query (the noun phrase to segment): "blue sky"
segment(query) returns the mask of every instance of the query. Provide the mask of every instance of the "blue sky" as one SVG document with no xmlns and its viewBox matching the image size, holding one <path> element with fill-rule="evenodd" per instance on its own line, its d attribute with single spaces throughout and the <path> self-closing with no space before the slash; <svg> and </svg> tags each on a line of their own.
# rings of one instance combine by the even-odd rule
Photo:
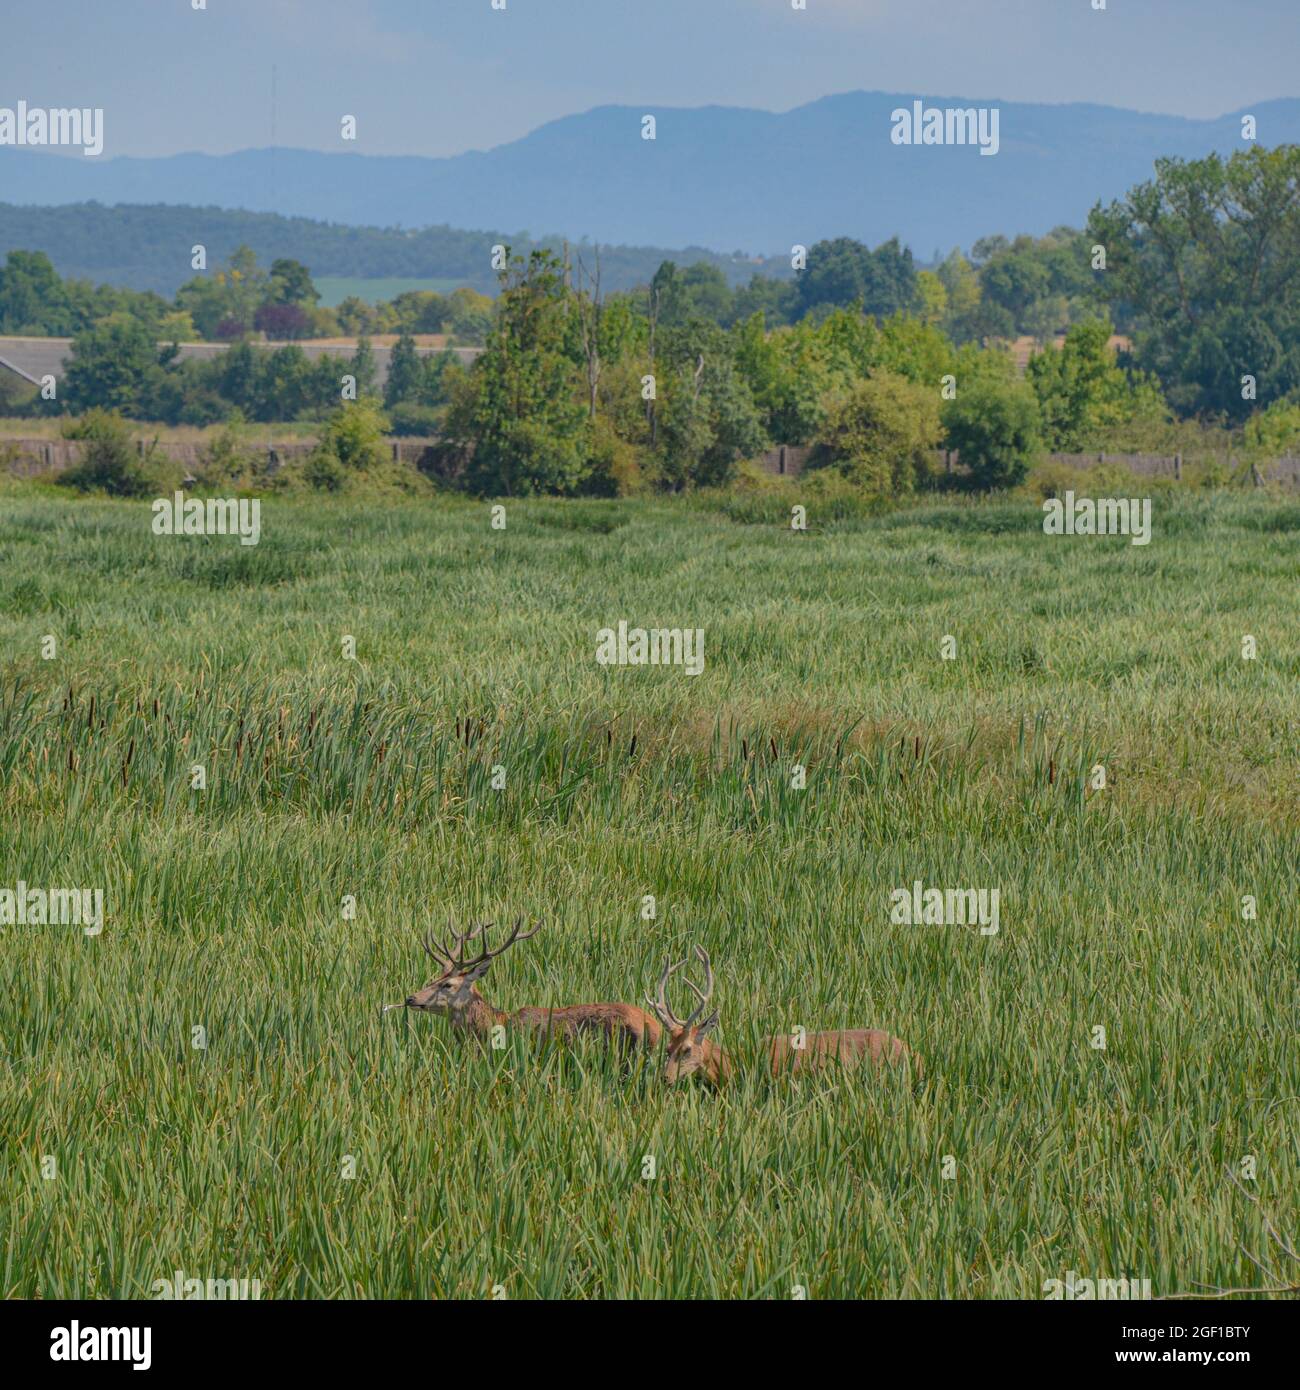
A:
<svg viewBox="0 0 1300 1390">
<path fill-rule="evenodd" d="M 1193 116 L 1211 116 L 1300 90 L 1300 0 L 1110 0 L 1101 14 L 1086 0 L 809 0 L 801 13 L 787 0 L 506 0 L 506 11 L 493 11 L 490 0 L 211 0 L 197 13 L 189 0 L 7 0 L 0 39 L 0 105 L 104 107 L 107 155 L 227 151 L 272 143 L 272 68 L 277 69 L 276 144 L 338 150 L 340 117 L 358 117 L 358 152 L 442 155 L 503 143 L 557 117 L 603 105 L 741 105 L 781 111 L 833 92 L 861 89 L 1034 101 L 1085 101 Z"/>
</svg>

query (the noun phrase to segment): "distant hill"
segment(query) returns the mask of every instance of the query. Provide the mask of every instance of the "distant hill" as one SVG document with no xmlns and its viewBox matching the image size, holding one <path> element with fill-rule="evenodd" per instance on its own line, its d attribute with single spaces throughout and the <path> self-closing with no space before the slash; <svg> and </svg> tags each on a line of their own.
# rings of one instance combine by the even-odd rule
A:
<svg viewBox="0 0 1300 1390">
<path fill-rule="evenodd" d="M 239 245 L 248 244 L 267 267 L 278 256 L 297 258 L 319 279 L 371 279 L 386 298 L 406 287 L 395 282 L 439 282 L 436 287 L 451 290 L 463 284 L 487 293 L 497 290 L 489 259 L 493 245 L 506 242 L 516 251 L 526 251 L 532 243 L 519 235 L 436 226 L 417 231 L 352 226 L 213 207 L 78 204 L 52 207 L 29 207 L 0 203 L 0 261 L 10 249 L 44 250 L 61 275 L 171 296 L 180 284 L 193 277 L 191 249 L 199 241 L 207 247 L 209 268 L 222 264 Z M 772 275 L 790 275 L 788 258 L 772 265 L 724 256 L 698 247 L 677 249 L 601 245 L 602 284 L 611 291 L 646 283 L 666 257 L 687 265 L 704 259 L 720 267 L 732 283 L 746 283 L 756 270 Z M 345 291 L 362 293 L 363 285 L 343 284 Z M 6 167 L 0 151 L 0 172 Z"/>
<path fill-rule="evenodd" d="M 1060 223 L 1080 224 L 1093 201 L 1113 198 L 1149 175 L 1159 155 L 1195 157 L 1242 148 L 1240 112 L 1213 120 L 1194 120 L 1084 104 L 1045 105 L 925 95 L 927 106 L 994 106 L 1000 111 L 1001 153 L 990 159 L 971 147 L 897 146 L 890 141 L 891 112 L 921 95 L 855 92 L 827 97 L 781 114 L 716 106 L 688 109 L 610 106 L 550 122 L 520 140 L 489 150 L 436 159 L 281 149 L 158 158 L 88 159 L 13 148 L 0 149 L 0 196 L 10 203 L 42 205 L 86 202 L 242 208 L 366 227 L 460 226 L 510 228 L 632 245 L 740 248 L 787 254 L 791 245 L 844 234 L 875 244 L 897 233 L 921 259 L 994 232 L 1042 234 Z M 1262 144 L 1300 142 L 1300 99 L 1282 99 L 1252 106 Z M 444 276 L 445 267 L 425 264 L 408 272 L 387 264 L 374 273 Z M 641 139 L 642 115 L 656 115 L 657 139 Z M 199 239 L 191 222 L 182 240 Z"/>
</svg>

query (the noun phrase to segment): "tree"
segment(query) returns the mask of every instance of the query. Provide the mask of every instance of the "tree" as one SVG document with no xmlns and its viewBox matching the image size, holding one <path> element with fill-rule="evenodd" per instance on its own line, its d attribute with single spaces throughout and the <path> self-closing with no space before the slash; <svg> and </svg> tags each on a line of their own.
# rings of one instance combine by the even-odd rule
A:
<svg viewBox="0 0 1300 1390">
<path fill-rule="evenodd" d="M 1157 373 L 1172 404 L 1179 410 L 1244 418 L 1254 406 L 1280 399 L 1300 387 L 1300 146 L 1282 146 L 1270 151 L 1257 146 L 1222 160 L 1217 154 L 1200 161 L 1158 160 L 1155 180 L 1140 185 L 1106 208 L 1096 205 L 1089 219 L 1089 237 L 1107 251 L 1107 268 L 1098 278 L 1101 291 L 1116 311 L 1132 313 L 1137 321 L 1137 362 Z M 1253 382 L 1253 393 L 1243 386 L 1244 377 Z"/>
<path fill-rule="evenodd" d="M 845 476 L 877 496 L 898 496 L 912 493 L 932 472 L 932 455 L 942 440 L 937 391 L 918 386 L 887 370 L 879 369 L 836 398 L 828 407 L 826 420 L 819 438 L 815 463 L 835 466 Z"/>
<path fill-rule="evenodd" d="M 290 341 L 307 336 L 311 326 L 311 317 L 299 304 L 290 302 L 268 302 L 259 307 L 254 318 L 254 327 L 272 340 Z"/>
<path fill-rule="evenodd" d="M 12 335 L 31 334 L 63 334 L 70 330 L 70 318 L 64 285 L 45 253 L 13 250 L 8 253 L 4 267 L 0 268 L 0 333 Z"/>
<path fill-rule="evenodd" d="M 130 414 L 136 411 L 148 387 L 150 372 L 160 367 L 159 349 L 147 327 L 127 314 L 114 314 L 75 338 L 64 384 L 67 399 L 79 412 L 94 408 Z"/>
<path fill-rule="evenodd" d="M 956 398 L 944 404 L 943 421 L 947 446 L 958 451 L 972 487 L 984 490 L 1013 487 L 1023 481 L 1039 447 L 1039 410 L 1035 394 L 1021 381 L 1004 381 L 985 375 L 959 387 Z"/>
<path fill-rule="evenodd" d="M 550 251 L 532 251 L 526 260 L 509 256 L 502 272 L 496 324 L 470 378 L 473 387 L 454 400 L 447 421 L 448 434 L 466 454 L 465 479 L 470 489 L 484 495 L 516 495 L 540 492 L 573 493 L 580 491 L 589 470 L 587 424 L 578 365 L 570 350 L 570 301 L 560 260 Z"/>
<path fill-rule="evenodd" d="M 348 366 L 348 372 L 355 380 L 357 398 L 374 394 L 376 389 L 377 368 L 369 338 L 363 335 L 358 339 L 356 348 Z"/>
<path fill-rule="evenodd" d="M 403 401 L 418 403 L 422 396 L 426 380 L 424 365 L 416 349 L 413 337 L 408 333 L 403 333 L 391 352 L 384 397 L 384 406 L 391 408 Z"/>
<path fill-rule="evenodd" d="M 1026 375 L 1039 403 L 1045 440 L 1050 450 L 1076 451 L 1088 448 L 1100 429 L 1161 413 L 1164 406 L 1153 383 L 1140 376 L 1131 379 L 1117 364 L 1109 343 L 1112 327 L 1106 320 L 1090 320 L 1071 326 L 1061 349 L 1050 348 L 1031 357 Z"/>
<path fill-rule="evenodd" d="M 675 490 L 698 486 L 716 486 L 728 481 L 738 460 L 758 454 L 768 443 L 759 412 L 744 375 L 736 369 L 730 337 L 715 325 L 698 318 L 683 326 L 660 330 L 656 462 L 660 481 Z"/>
<path fill-rule="evenodd" d="M 807 312 L 820 306 L 847 307 L 856 303 L 867 313 L 880 317 L 917 308 L 920 301 L 912 255 L 895 237 L 873 251 L 849 237 L 816 243 L 809 252 L 807 269 L 799 275 L 798 286 L 801 308 Z"/>
<path fill-rule="evenodd" d="M 961 254 L 959 250 L 954 249 L 936 272 L 947 294 L 947 315 L 945 326 L 955 342 L 964 342 L 980 336 L 979 314 L 982 300 L 982 294 L 979 277 L 973 266 Z"/>
<path fill-rule="evenodd" d="M 272 263 L 267 291 L 267 302 L 276 305 L 293 305 L 310 308 L 317 304 L 320 296 L 315 287 L 310 272 L 306 266 L 291 258 L 278 258 Z"/>
<path fill-rule="evenodd" d="M 479 345 L 483 343 L 493 324 L 495 311 L 494 301 L 488 296 L 466 287 L 454 290 L 447 300 L 447 315 L 443 327 L 460 344 Z"/>
</svg>

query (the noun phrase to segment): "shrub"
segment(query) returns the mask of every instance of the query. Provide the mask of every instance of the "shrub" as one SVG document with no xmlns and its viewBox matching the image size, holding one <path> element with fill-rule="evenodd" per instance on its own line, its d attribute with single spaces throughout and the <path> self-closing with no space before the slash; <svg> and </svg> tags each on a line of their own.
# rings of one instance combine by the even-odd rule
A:
<svg viewBox="0 0 1300 1390">
<path fill-rule="evenodd" d="M 242 412 L 236 409 L 202 452 L 198 469 L 199 479 L 207 487 L 242 486 L 247 482 L 252 471 L 253 458 L 244 440 L 245 421 Z"/>
<path fill-rule="evenodd" d="M 363 398 L 337 408 L 326 420 L 316 452 L 333 461 L 346 473 L 356 473 L 380 466 L 388 457 L 384 440 L 390 425 L 374 399 Z"/>
<path fill-rule="evenodd" d="M 1024 384 L 983 377 L 959 388 L 956 398 L 946 404 L 943 415 L 947 446 L 958 451 L 968 485 L 980 491 L 1013 487 L 1022 482 L 1039 449 L 1039 410 L 1034 392 Z"/>
<path fill-rule="evenodd" d="M 814 461 L 818 466 L 833 465 L 848 480 L 870 493 L 880 496 L 909 495 L 932 474 L 932 454 L 939 446 L 942 436 L 936 390 L 915 385 L 887 369 L 877 369 L 830 403 L 819 438 Z"/>
<path fill-rule="evenodd" d="M 126 422 L 115 412 L 93 409 L 64 427 L 64 438 L 83 441 L 86 447 L 81 461 L 60 475 L 58 483 L 84 491 L 101 490 L 114 496 L 140 497 L 155 489 L 137 455 L 137 450 Z"/>
</svg>

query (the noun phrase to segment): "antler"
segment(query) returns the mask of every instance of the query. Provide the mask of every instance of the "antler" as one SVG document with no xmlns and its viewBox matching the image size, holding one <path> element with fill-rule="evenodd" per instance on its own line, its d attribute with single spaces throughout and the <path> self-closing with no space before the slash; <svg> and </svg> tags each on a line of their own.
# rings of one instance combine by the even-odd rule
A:
<svg viewBox="0 0 1300 1390">
<path fill-rule="evenodd" d="M 673 1031 L 679 1030 L 686 1025 L 674 1015 L 666 999 L 666 991 L 668 980 L 675 971 L 685 964 L 684 960 L 673 965 L 668 957 L 658 982 L 658 999 L 647 996 L 647 1001 L 658 1018 Z"/>
<path fill-rule="evenodd" d="M 461 958 L 467 944 L 492 927 L 495 923 L 485 923 L 466 932 L 457 932 L 453 921 L 449 923 L 453 933 L 454 950 L 450 950 L 439 941 L 433 939 L 431 933 L 421 937 L 421 943 L 426 953 L 445 971 L 457 969 L 461 963 Z"/>
<path fill-rule="evenodd" d="M 700 1017 L 710 1001 L 714 988 L 714 978 L 708 953 L 701 946 L 696 945 L 695 954 L 704 966 L 706 974 L 705 987 L 703 993 L 688 977 L 685 981 L 700 1002 L 688 1018 L 685 1026 L 690 1026 Z"/>
<path fill-rule="evenodd" d="M 468 972 L 481 965 L 485 965 L 502 954 L 511 946 L 536 934 L 544 924 L 539 921 L 529 932 L 522 931 L 525 919 L 522 915 L 516 921 L 508 938 L 497 949 L 486 945 L 473 959 L 466 959 L 466 949 L 470 943 L 495 926 L 494 922 L 485 923 L 464 933 L 457 933 L 454 937 L 454 948 L 450 950 L 430 938 L 421 939 L 424 949 L 444 971 Z"/>
<path fill-rule="evenodd" d="M 704 991 L 687 977 L 686 984 L 699 1000 L 697 1007 L 684 1021 L 676 1017 L 667 1002 L 666 989 L 670 977 L 685 964 L 685 959 L 672 965 L 667 959 L 658 984 L 658 999 L 647 999 L 655 1013 L 671 1030 L 677 1031 L 693 1025 L 707 1006 L 714 990 L 714 978 L 708 952 L 698 945 L 693 948 L 696 956 L 704 966 L 706 974 Z"/>
</svg>

